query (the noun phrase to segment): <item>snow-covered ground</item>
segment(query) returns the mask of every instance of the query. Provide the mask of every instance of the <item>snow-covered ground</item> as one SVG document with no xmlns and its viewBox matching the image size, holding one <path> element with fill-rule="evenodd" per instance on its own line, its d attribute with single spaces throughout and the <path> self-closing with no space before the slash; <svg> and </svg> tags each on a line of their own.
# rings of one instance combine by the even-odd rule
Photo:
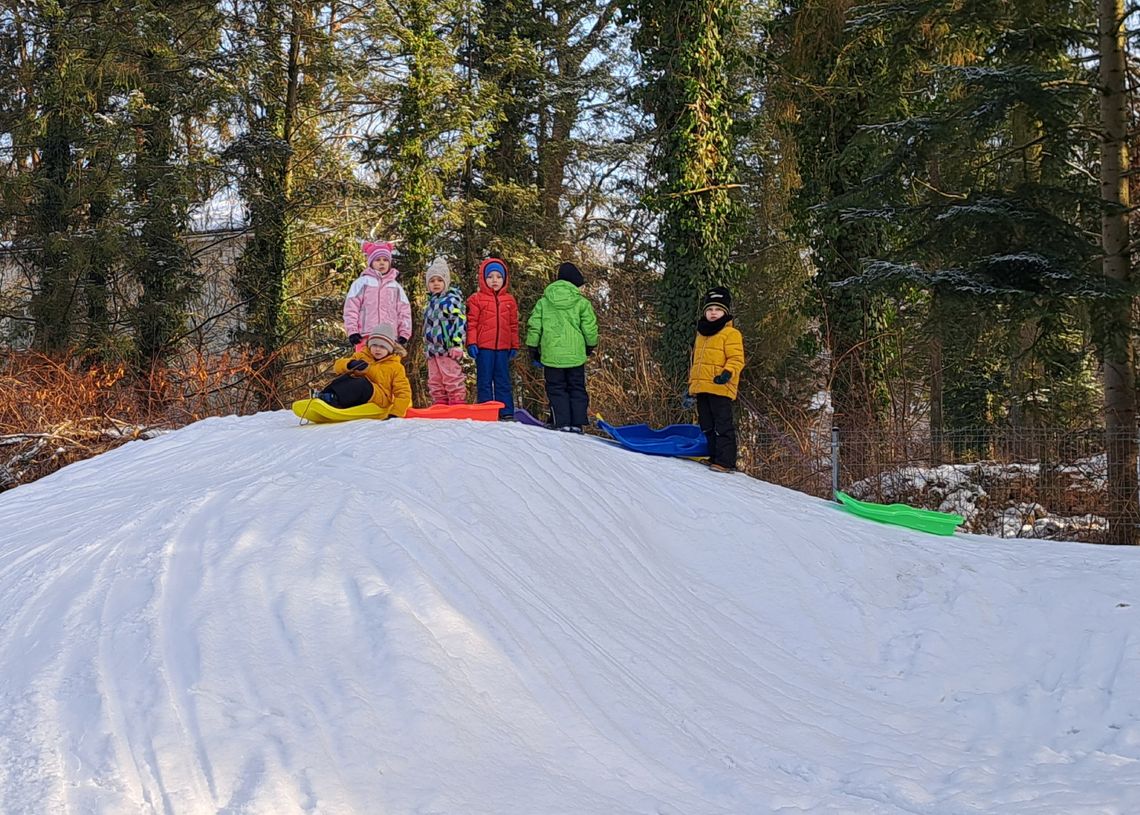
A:
<svg viewBox="0 0 1140 815">
<path fill-rule="evenodd" d="M 704 813 L 1136 813 L 1140 801 L 1140 550 L 924 535 L 856 520 L 826 502 L 736 475 L 717 475 L 689 462 L 643 457 L 600 442 L 526 427 L 462 422 L 390 421 L 302 427 L 284 412 L 207 421 L 91 459 L 0 495 L 0 813 L 475 813 L 700 815 Z"/>
</svg>

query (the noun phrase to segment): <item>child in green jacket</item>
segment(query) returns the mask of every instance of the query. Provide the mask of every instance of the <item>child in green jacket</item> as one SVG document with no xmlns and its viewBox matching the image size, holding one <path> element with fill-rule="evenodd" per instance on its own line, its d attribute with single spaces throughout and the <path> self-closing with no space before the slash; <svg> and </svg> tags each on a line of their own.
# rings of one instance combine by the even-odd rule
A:
<svg viewBox="0 0 1140 815">
<path fill-rule="evenodd" d="M 588 420 L 588 396 L 585 379 L 585 361 L 594 351 L 598 342 L 598 327 L 595 313 L 588 299 L 579 291 L 585 283 L 582 273 L 574 264 L 566 262 L 559 266 L 557 280 L 546 287 L 528 321 L 526 342 L 534 365 L 544 371 L 545 388 L 550 408 L 551 426 L 563 431 L 581 433 Z"/>
</svg>

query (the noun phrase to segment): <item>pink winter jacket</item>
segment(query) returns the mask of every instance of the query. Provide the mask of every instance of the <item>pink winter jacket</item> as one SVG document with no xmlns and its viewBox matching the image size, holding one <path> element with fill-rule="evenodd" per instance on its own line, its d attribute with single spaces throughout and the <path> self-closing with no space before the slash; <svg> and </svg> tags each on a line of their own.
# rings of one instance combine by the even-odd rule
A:
<svg viewBox="0 0 1140 815">
<path fill-rule="evenodd" d="M 388 323 L 396 326 L 398 337 L 409 340 L 412 335 L 412 318 L 410 304 L 404 288 L 396 281 L 399 271 L 392 267 L 382 278 L 369 267 L 351 286 L 346 297 L 343 312 L 344 327 L 347 335 L 364 334 L 377 324 Z"/>
</svg>

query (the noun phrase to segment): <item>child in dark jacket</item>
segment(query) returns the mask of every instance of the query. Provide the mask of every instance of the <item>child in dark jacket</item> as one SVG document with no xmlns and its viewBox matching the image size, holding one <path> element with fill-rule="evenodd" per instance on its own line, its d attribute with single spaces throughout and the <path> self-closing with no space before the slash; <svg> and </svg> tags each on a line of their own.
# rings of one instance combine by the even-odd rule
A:
<svg viewBox="0 0 1140 815">
<path fill-rule="evenodd" d="M 481 263 L 478 275 L 478 291 L 467 300 L 467 338 L 468 352 L 476 363 L 478 402 L 501 401 L 505 406 L 500 412 L 500 418 L 506 420 L 513 419 L 514 405 L 509 363 L 517 354 L 519 341 L 517 300 L 508 292 L 509 274 L 505 262 L 497 258 L 488 258 Z"/>
<path fill-rule="evenodd" d="M 543 369 L 552 427 L 569 432 L 581 433 L 588 422 L 588 395 L 585 378 L 585 364 L 587 357 L 593 353 L 598 343 L 598 327 L 595 313 L 588 299 L 579 291 L 585 284 L 583 275 L 575 265 L 567 262 L 559 266 L 557 280 L 547 286 L 529 319 L 526 343 L 535 366 Z"/>
<path fill-rule="evenodd" d="M 439 258 L 429 266 L 425 276 L 428 293 L 428 299 L 423 318 L 424 346 L 428 369 L 428 385 L 433 404 L 466 404 L 466 381 L 460 362 L 466 335 L 466 309 L 462 293 L 458 288 L 451 285 L 451 275 L 445 259 Z"/>
<path fill-rule="evenodd" d="M 710 467 L 722 471 L 730 471 L 736 468 L 737 448 L 733 404 L 737 396 L 740 375 L 745 363 L 742 335 L 732 324 L 731 296 L 727 288 L 715 287 L 705 294 L 702 305 L 703 313 L 698 323 L 689 378 L 689 398 L 695 398 L 700 426 L 708 441 Z"/>
</svg>

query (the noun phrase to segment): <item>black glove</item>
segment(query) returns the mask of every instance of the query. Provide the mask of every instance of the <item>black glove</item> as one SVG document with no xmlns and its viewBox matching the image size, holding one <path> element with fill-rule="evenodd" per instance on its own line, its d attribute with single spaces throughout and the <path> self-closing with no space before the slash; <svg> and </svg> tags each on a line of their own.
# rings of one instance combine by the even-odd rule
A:
<svg viewBox="0 0 1140 815">
<path fill-rule="evenodd" d="M 696 398 L 690 393 L 686 393 L 682 398 L 681 402 L 683 409 L 690 410 L 696 405 Z"/>
<path fill-rule="evenodd" d="M 541 360 L 541 353 L 540 348 L 528 346 L 531 359 L 531 364 L 538 369 L 543 367 Z"/>
<path fill-rule="evenodd" d="M 356 372 L 364 372 L 368 367 L 368 363 L 363 360 L 354 359 L 349 361 L 346 366 L 349 371 Z"/>
<path fill-rule="evenodd" d="M 597 346 L 587 346 L 586 348 L 586 352 L 587 356 L 591 356 L 593 355 L 595 351 Z"/>
<path fill-rule="evenodd" d="M 406 346 L 409 341 L 409 339 L 405 337 L 399 337 L 398 336 L 397 341 L 401 346 Z"/>
<path fill-rule="evenodd" d="M 362 335 L 358 333 L 353 333 L 348 336 L 348 343 L 354 347 L 360 344 L 362 340 Z"/>
<path fill-rule="evenodd" d="M 713 378 L 713 382 L 719 385 L 723 385 L 729 382 L 732 377 L 732 372 L 725 370 Z"/>
</svg>

